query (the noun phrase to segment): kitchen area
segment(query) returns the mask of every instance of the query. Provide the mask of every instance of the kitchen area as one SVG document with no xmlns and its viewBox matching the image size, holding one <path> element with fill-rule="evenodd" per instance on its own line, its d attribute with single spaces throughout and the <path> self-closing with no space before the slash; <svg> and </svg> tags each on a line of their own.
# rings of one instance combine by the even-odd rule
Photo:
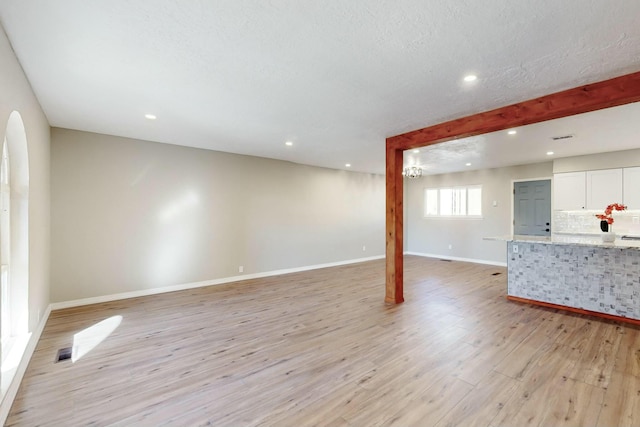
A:
<svg viewBox="0 0 640 427">
<path fill-rule="evenodd" d="M 516 235 L 493 239 L 507 241 L 508 299 L 552 307 L 640 324 L 640 167 L 631 165 L 640 164 L 637 150 L 609 154 L 613 163 L 626 166 L 603 169 L 588 169 L 589 159 L 577 162 L 573 159 L 564 163 L 561 158 L 554 162 L 552 219 L 552 230 L 550 236 Z M 601 227 L 600 220 L 596 215 L 606 215 L 605 209 L 615 202 L 626 206 L 625 210 L 610 209 L 610 225 Z M 583 167 L 586 170 L 570 170 Z"/>
</svg>

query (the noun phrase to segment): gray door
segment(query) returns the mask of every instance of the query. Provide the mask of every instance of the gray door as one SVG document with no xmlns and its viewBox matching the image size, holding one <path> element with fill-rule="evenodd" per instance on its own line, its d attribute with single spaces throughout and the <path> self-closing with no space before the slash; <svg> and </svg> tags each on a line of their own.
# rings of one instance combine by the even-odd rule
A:
<svg viewBox="0 0 640 427">
<path fill-rule="evenodd" d="M 523 235 L 550 236 L 551 208 L 551 180 L 536 181 L 518 182 L 514 183 L 514 234 Z"/>
</svg>

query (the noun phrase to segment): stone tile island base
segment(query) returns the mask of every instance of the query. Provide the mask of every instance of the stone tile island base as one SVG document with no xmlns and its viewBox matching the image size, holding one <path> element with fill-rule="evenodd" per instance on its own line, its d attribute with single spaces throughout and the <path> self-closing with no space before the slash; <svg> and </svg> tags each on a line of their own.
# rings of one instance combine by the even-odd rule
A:
<svg viewBox="0 0 640 427">
<path fill-rule="evenodd" d="M 566 309 L 571 311 L 595 315 L 636 324 L 640 324 L 640 248 L 625 248 L 603 245 L 585 245 L 515 241 L 507 241 L 508 283 L 508 298 L 512 300 Z"/>
</svg>

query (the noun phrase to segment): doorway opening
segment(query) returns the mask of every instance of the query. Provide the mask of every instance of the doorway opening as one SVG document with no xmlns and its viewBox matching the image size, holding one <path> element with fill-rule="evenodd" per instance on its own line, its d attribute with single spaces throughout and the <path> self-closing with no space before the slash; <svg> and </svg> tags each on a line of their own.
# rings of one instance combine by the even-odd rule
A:
<svg viewBox="0 0 640 427">
<path fill-rule="evenodd" d="M 29 172 L 27 142 L 24 124 L 20 115 L 16 110 L 10 114 L 2 142 L 0 168 L 0 319 L 1 345 L 1 390 L 3 396 L 10 383 L 29 339 L 29 311 L 28 307 L 29 283 L 29 219 L 28 215 L 29 197 Z"/>
</svg>

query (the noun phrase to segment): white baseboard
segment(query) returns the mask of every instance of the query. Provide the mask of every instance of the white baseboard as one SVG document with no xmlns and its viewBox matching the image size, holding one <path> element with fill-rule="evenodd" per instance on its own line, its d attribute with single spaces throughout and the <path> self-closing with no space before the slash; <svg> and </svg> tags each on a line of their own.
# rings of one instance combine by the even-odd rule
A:
<svg viewBox="0 0 640 427">
<path fill-rule="evenodd" d="M 425 257 L 443 259 L 455 261 L 471 262 L 472 263 L 491 265 L 503 267 L 507 267 L 507 262 L 499 262 L 487 260 L 475 259 L 469 258 L 455 257 L 444 255 L 423 253 L 407 251 L 403 253 L 406 255 L 411 255 Z"/>
<path fill-rule="evenodd" d="M 218 279 L 154 288 L 108 295 L 59 302 L 51 304 L 50 309 L 55 310 L 93 304 L 164 293 L 185 290 L 202 287 L 218 285 L 241 281 L 305 271 L 324 268 L 351 264 L 381 259 L 386 257 L 383 255 L 369 257 L 349 260 L 288 269 L 276 270 L 266 272 L 235 276 Z"/>
<path fill-rule="evenodd" d="M 4 425 L 9 414 L 12 405 L 29 363 L 41 336 L 52 309 L 50 304 L 45 311 L 36 329 L 32 332 L 21 359 L 13 378 L 0 404 L 0 425 Z"/>
</svg>

